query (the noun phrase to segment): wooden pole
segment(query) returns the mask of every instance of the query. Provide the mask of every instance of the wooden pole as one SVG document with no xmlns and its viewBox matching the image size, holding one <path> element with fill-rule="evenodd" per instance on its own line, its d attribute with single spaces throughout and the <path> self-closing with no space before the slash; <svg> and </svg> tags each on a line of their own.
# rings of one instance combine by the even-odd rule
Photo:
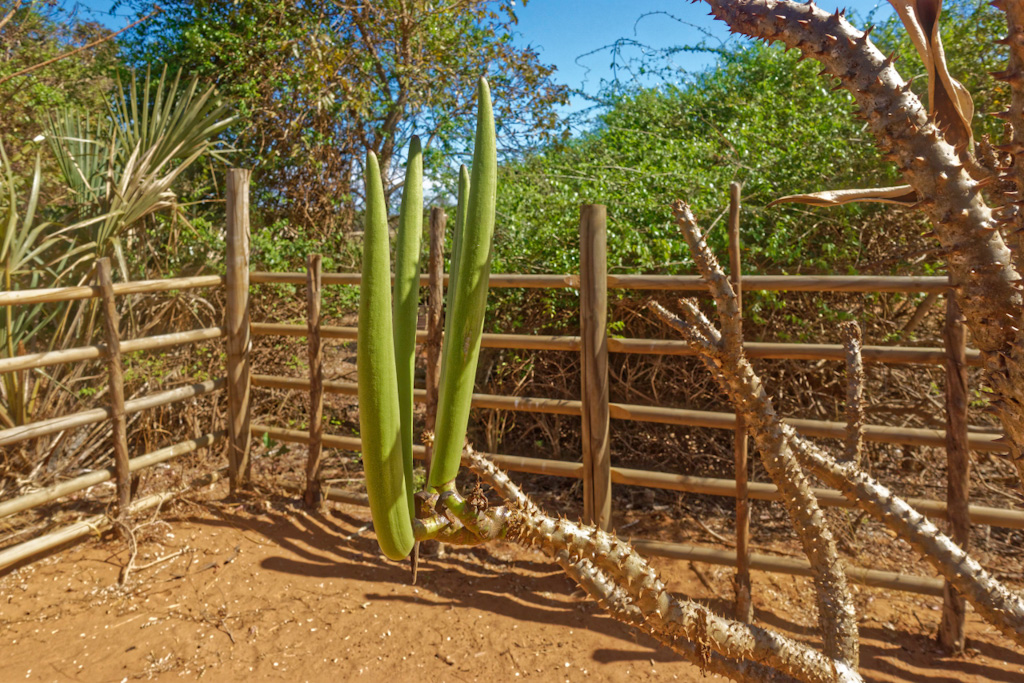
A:
<svg viewBox="0 0 1024 683">
<path fill-rule="evenodd" d="M 966 364 L 966 338 L 962 314 L 954 297 L 951 293 L 947 296 L 944 338 L 947 356 L 946 365 L 946 416 L 947 486 L 947 514 L 950 538 L 966 551 L 970 537 L 970 521 L 968 504 L 970 477 L 970 463 L 968 437 L 968 402 Z M 962 654 L 965 646 L 965 629 L 966 607 L 964 598 L 955 591 L 947 580 L 943 592 L 944 602 L 939 631 L 939 640 L 942 647 L 953 654 Z"/>
<path fill-rule="evenodd" d="M 581 328 L 582 410 L 584 513 L 585 521 L 607 531 L 610 527 L 611 513 L 610 412 L 609 403 L 607 323 L 607 262 L 606 207 L 602 205 L 583 205 L 581 209 L 580 228 L 580 324 Z"/>
<path fill-rule="evenodd" d="M 749 541 L 750 509 L 748 493 L 748 437 L 745 422 L 742 415 L 738 415 L 736 428 L 734 432 L 734 457 L 736 488 L 736 572 L 735 582 L 736 598 L 736 619 L 749 624 L 753 618 L 751 590 Z M 742 312 L 742 287 L 740 226 L 741 188 L 739 183 L 733 181 L 730 185 L 730 206 L 728 228 L 730 268 L 730 279 L 737 296 L 738 309 Z"/>
<path fill-rule="evenodd" d="M 307 257 L 307 332 L 310 382 L 310 440 L 306 470 L 306 486 L 304 494 L 304 501 L 308 508 L 317 508 L 322 500 L 320 479 L 323 427 L 323 386 L 324 376 L 321 334 L 322 255 L 312 254 Z"/>
<path fill-rule="evenodd" d="M 426 491 L 432 461 L 441 368 L 440 360 L 443 335 L 443 307 L 446 299 L 444 289 L 445 278 L 443 257 L 446 232 L 446 214 L 442 208 L 434 207 L 430 210 L 429 225 L 429 246 L 427 272 L 428 300 L 425 347 L 426 356 L 425 431 L 431 436 L 425 439 L 424 450 L 424 464 L 426 475 L 423 486 Z M 414 545 L 412 560 L 412 584 L 417 582 L 420 547 L 420 541 Z M 443 554 L 443 549 L 438 541 L 426 545 L 435 554 Z"/>
<path fill-rule="evenodd" d="M 110 262 L 108 258 L 100 258 L 96 264 L 97 283 L 101 290 L 101 306 L 103 315 L 104 335 L 107 349 L 106 360 L 108 371 L 108 392 L 110 404 L 110 419 L 115 469 L 115 477 L 119 516 L 124 514 L 131 500 L 131 475 L 129 462 L 130 458 L 127 439 L 125 401 L 119 330 L 119 319 L 114 295 Z"/>
<path fill-rule="evenodd" d="M 426 404 L 425 427 L 427 432 L 433 433 L 435 428 L 440 374 L 440 358 L 443 330 L 443 306 L 445 299 L 443 283 L 444 277 L 443 256 L 446 226 L 446 215 L 443 209 L 436 207 L 431 209 L 429 222 L 428 295 L 426 353 Z M 426 444 L 425 467 L 429 473 L 433 450 L 432 440 Z"/>
<path fill-rule="evenodd" d="M 249 185 L 251 170 L 230 169 L 227 176 L 226 191 L 227 221 L 226 296 L 225 326 L 227 333 L 228 424 L 229 435 L 228 458 L 230 489 L 233 494 L 247 485 L 250 474 L 250 349 L 251 343 L 249 321 Z"/>
</svg>

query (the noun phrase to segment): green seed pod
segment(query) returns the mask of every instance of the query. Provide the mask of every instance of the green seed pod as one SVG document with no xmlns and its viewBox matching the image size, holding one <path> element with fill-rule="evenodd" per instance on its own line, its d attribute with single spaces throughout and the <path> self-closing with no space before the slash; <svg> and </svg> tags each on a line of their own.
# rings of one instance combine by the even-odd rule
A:
<svg viewBox="0 0 1024 683">
<path fill-rule="evenodd" d="M 446 310 L 450 313 L 452 306 L 454 284 L 457 280 L 458 263 L 463 231 L 465 224 L 470 186 L 470 178 L 468 168 L 461 164 L 459 174 L 456 219 L 453 231 L 453 236 L 449 277 L 449 285 L 446 298 Z"/>
<path fill-rule="evenodd" d="M 496 159 L 496 139 L 489 88 L 485 79 L 481 78 L 478 87 L 478 115 L 472 172 L 466 216 L 458 249 L 458 265 L 454 267 L 457 282 L 452 283 L 452 305 L 446 321 L 444 343 L 450 350 L 442 355 L 442 376 L 440 381 L 434 456 L 428 483 L 433 489 L 440 489 L 453 481 L 458 472 L 468 421 L 480 346 L 488 287 L 492 240 L 495 218 L 497 164 Z"/>
<path fill-rule="evenodd" d="M 404 472 L 400 433 L 400 414 L 392 324 L 390 255 L 386 204 L 376 155 L 369 152 L 366 163 L 366 211 L 358 333 L 357 362 L 361 436 L 366 483 L 375 531 L 382 551 L 393 560 L 403 559 L 410 553 L 414 543 L 412 524 L 412 499 Z"/>
<path fill-rule="evenodd" d="M 458 279 L 458 263 L 468 202 L 470 183 L 469 172 L 465 165 L 461 165 L 459 175 L 456 220 L 453 228 L 451 258 L 449 269 L 449 279 L 445 305 L 446 321 L 451 318 L 453 307 L 454 293 Z M 452 346 L 444 343 L 441 354 L 441 376 L 444 376 Z"/>
<path fill-rule="evenodd" d="M 414 135 L 410 145 L 397 234 L 396 258 L 393 305 L 394 342 L 400 414 L 402 453 L 408 493 L 412 496 L 413 468 L 413 398 L 416 336 L 419 300 L 420 245 L 423 226 L 422 156 L 419 138 Z"/>
</svg>

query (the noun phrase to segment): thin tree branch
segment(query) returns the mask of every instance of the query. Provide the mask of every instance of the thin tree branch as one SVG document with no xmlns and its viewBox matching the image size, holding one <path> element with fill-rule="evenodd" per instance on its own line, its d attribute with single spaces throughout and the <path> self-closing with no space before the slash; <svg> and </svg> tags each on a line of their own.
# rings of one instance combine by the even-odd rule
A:
<svg viewBox="0 0 1024 683">
<path fill-rule="evenodd" d="M 0 18 L 0 29 L 2 29 L 14 16 L 20 8 L 22 4 L 23 0 L 14 0 L 13 6 L 6 15 L 2 18 Z"/>
<path fill-rule="evenodd" d="M 690 248 L 692 257 L 716 302 L 723 330 L 719 332 L 700 312 L 694 301 L 680 301 L 687 319 L 686 324 L 673 316 L 661 316 L 665 322 L 679 330 L 702 351 L 700 356 L 716 378 L 727 387 L 739 382 L 755 389 L 741 395 L 735 390 L 726 389 L 750 426 L 766 469 L 782 494 L 784 504 L 814 572 L 819 621 L 822 631 L 825 654 L 855 669 L 858 665 L 859 641 L 855 611 L 834 538 L 810 486 L 810 482 L 785 439 L 780 427 L 782 422 L 761 382 L 746 359 L 742 346 L 739 310 L 734 290 L 705 241 L 688 205 L 680 201 L 673 204 L 673 211 L 680 229 Z M 654 310 L 661 315 L 664 309 L 657 305 Z"/>
<path fill-rule="evenodd" d="M 845 449 L 844 459 L 859 469 L 862 465 L 862 447 L 864 428 L 863 387 L 865 379 L 863 361 L 861 353 L 862 341 L 860 327 L 854 322 L 848 321 L 839 325 L 845 352 L 845 358 L 847 386 L 846 411 L 846 431 L 844 443 Z"/>
<path fill-rule="evenodd" d="M 16 77 L 25 75 L 29 73 L 75 55 L 83 51 L 93 48 L 118 36 L 119 35 L 161 13 L 163 11 L 158 6 L 154 6 L 154 11 L 114 33 L 109 34 L 77 48 L 34 65 L 30 66 L 8 75 L 0 78 L 0 85 Z M 9 16 L 0 23 L 1 28 Z"/>
</svg>

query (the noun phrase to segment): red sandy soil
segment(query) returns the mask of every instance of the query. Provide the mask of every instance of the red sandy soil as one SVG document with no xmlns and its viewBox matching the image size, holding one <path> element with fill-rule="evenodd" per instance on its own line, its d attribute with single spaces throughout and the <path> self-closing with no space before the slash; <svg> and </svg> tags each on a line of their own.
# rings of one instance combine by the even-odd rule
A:
<svg viewBox="0 0 1024 683">
<path fill-rule="evenodd" d="M 584 601 L 556 566 L 540 554 L 507 543 L 476 549 L 449 549 L 445 556 L 424 558 L 416 585 L 410 585 L 410 564 L 387 562 L 378 551 L 365 508 L 331 504 L 323 513 L 309 513 L 294 499 L 273 496 L 264 502 L 230 503 L 219 485 L 201 499 L 137 520 L 138 555 L 123 587 L 118 578 L 129 556 L 125 542 L 112 535 L 82 543 L 0 577 L 0 681 L 69 681 L 112 682 L 137 680 L 443 682 L 500 681 L 702 681 L 701 671 Z M 971 613 L 969 617 L 970 650 L 964 658 L 944 658 L 932 640 L 940 617 L 937 599 L 854 587 L 862 616 L 862 671 L 868 681 L 1024 682 L 1024 653 Z M 816 631 L 811 591 L 806 579 L 754 573 L 753 592 L 758 622 L 812 642 Z M 670 588 L 728 614 L 731 604 L 730 569 L 656 560 Z"/>
</svg>

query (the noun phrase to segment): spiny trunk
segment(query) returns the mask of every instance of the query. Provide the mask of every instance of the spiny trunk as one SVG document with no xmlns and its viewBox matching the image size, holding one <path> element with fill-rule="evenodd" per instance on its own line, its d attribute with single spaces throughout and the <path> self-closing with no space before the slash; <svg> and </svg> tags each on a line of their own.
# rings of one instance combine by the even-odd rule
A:
<svg viewBox="0 0 1024 683">
<path fill-rule="evenodd" d="M 782 494 L 782 500 L 814 572 L 819 622 L 822 630 L 825 654 L 845 662 L 852 668 L 858 667 L 859 643 L 856 615 L 844 572 L 831 531 L 811 489 L 810 483 L 789 447 L 780 428 L 782 422 L 775 412 L 772 402 L 749 366 L 743 367 L 739 309 L 735 293 L 713 254 L 707 247 L 688 207 L 677 201 L 673 210 L 699 270 L 716 301 L 722 322 L 721 334 L 710 325 L 695 306 L 686 306 L 685 311 L 692 324 L 678 326 L 702 352 L 701 357 L 720 381 L 747 381 L 755 390 L 736 400 L 737 413 L 754 422 L 750 426 L 764 466 Z M 742 380 L 735 376 L 736 371 L 748 373 Z M 672 316 L 662 309 L 662 319 Z M 689 334 L 699 328 L 700 334 Z"/>
<path fill-rule="evenodd" d="M 963 311 L 977 347 L 983 352 L 987 379 L 997 396 L 992 406 L 1004 425 L 1012 458 L 1024 480 L 1024 377 L 1020 357 L 1024 335 L 1019 329 L 1022 300 L 1010 252 L 983 197 L 982 183 L 972 178 L 954 147 L 947 143 L 919 99 L 866 34 L 849 24 L 839 13 L 831 14 L 812 4 L 805 5 L 771 0 L 707 0 L 715 17 L 727 23 L 732 30 L 772 43 L 778 41 L 823 64 L 823 72 L 839 80 L 852 94 L 880 146 L 920 196 L 920 206 L 932 221 Z M 1020 3 L 1005 0 L 1014 30 L 1014 66 L 1020 68 Z M 1015 92 L 1014 109 L 1019 115 L 1024 106 Z M 1017 70 L 1013 77 L 1019 80 L 1024 72 Z"/>
<path fill-rule="evenodd" d="M 913 547 L 974 606 L 978 613 L 1019 645 L 1024 646 L 1024 601 L 988 574 L 978 563 L 938 529 L 932 522 L 867 474 L 848 463 L 839 463 L 827 453 L 796 433 L 786 424 L 787 437 L 799 459 L 812 473 L 828 485 L 840 491 L 847 499 L 885 525 Z"/>
<path fill-rule="evenodd" d="M 600 606 L 616 618 L 641 630 L 690 661 L 698 663 L 704 673 L 714 673 L 742 683 L 790 683 L 798 680 L 788 675 L 747 660 L 731 660 L 711 651 L 707 645 L 701 642 L 692 642 L 684 637 L 671 635 L 654 628 L 645 621 L 643 610 L 633 603 L 628 593 L 589 561 L 583 558 L 573 563 L 566 550 L 560 550 L 555 553 L 555 559 L 569 577 L 575 581 Z"/>
<path fill-rule="evenodd" d="M 680 330 L 693 342 L 702 359 L 712 367 L 719 382 L 745 420 L 759 448 L 779 449 L 794 454 L 801 464 L 827 484 L 839 489 L 849 500 L 889 527 L 914 547 L 990 622 L 1019 644 L 1024 645 L 1024 602 L 987 574 L 981 566 L 923 516 L 851 463 L 839 463 L 784 424 L 767 399 L 763 384 L 743 352 L 741 339 L 719 331 L 702 315 L 693 301 L 680 301 L 687 315 L 688 326 L 660 307 L 656 307 L 663 320 Z M 676 202 L 676 213 L 679 225 L 691 248 L 695 262 L 716 301 L 723 330 L 734 328 L 739 311 L 728 303 L 734 296 L 730 285 L 684 203 Z"/>
<path fill-rule="evenodd" d="M 849 666 L 775 632 L 718 616 L 701 604 L 671 595 L 645 559 L 627 543 L 606 532 L 544 515 L 494 464 L 467 448 L 466 459 L 471 470 L 487 482 L 515 508 L 509 536 L 540 548 L 556 559 L 571 577 L 615 617 L 645 630 L 705 670 L 726 675 L 736 680 L 796 680 L 820 683 L 862 681 L 861 677 Z"/>
<path fill-rule="evenodd" d="M 1009 138 L 1003 148 L 1010 156 L 1011 161 L 1008 167 L 1001 169 L 1001 180 L 1011 182 L 1015 191 L 1004 193 L 1000 219 L 1007 228 L 1018 273 L 1024 272 L 1024 213 L 1019 206 L 1024 194 L 1024 3 L 1013 0 L 992 3 L 1005 11 L 1009 31 L 1004 41 L 1009 47 L 1009 59 L 1006 71 L 992 75 L 1010 84 L 1011 98 L 1009 109 L 1001 114 L 1010 124 Z M 1024 326 L 1019 316 L 1014 324 L 1017 328 L 1011 353 L 992 360 L 988 375 L 993 390 L 999 398 L 991 402 L 992 408 L 1004 426 L 1012 458 L 1022 482 L 1024 482 L 1024 391 Z"/>
</svg>

